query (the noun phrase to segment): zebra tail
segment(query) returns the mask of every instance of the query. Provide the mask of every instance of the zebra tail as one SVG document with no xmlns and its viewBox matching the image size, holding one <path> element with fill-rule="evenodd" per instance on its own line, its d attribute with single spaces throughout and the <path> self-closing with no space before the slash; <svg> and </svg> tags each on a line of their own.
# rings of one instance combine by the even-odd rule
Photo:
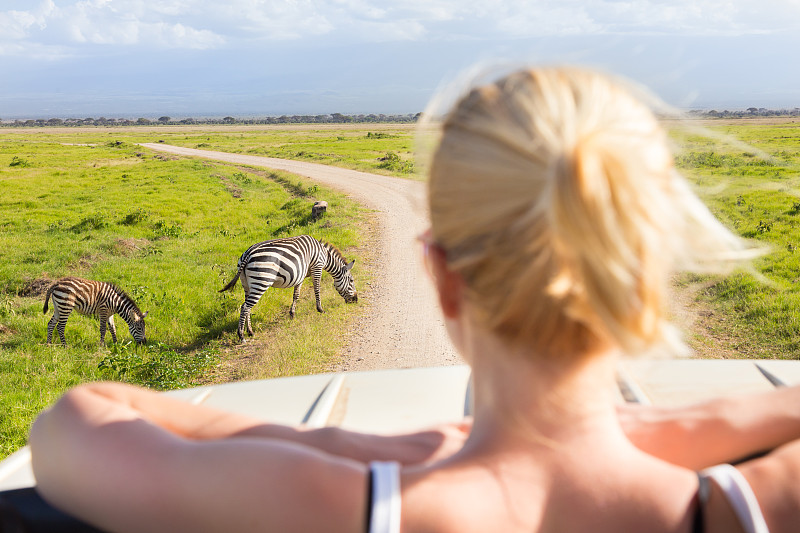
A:
<svg viewBox="0 0 800 533">
<path fill-rule="evenodd" d="M 48 305 L 51 295 L 54 290 L 56 283 L 53 283 L 48 289 L 45 298 L 43 310 L 43 314 L 48 312 Z"/>
<path fill-rule="evenodd" d="M 219 291 L 220 293 L 228 290 L 234 287 L 240 276 L 240 271 L 237 270 L 237 272 L 233 279 L 224 287 Z"/>
</svg>

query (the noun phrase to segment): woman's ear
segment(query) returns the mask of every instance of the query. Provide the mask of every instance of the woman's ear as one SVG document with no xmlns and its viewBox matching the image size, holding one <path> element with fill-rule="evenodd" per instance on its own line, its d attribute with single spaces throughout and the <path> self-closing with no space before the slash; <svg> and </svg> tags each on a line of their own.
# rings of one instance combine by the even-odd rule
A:
<svg viewBox="0 0 800 533">
<path fill-rule="evenodd" d="M 433 280 L 436 287 L 442 312 L 446 318 L 455 318 L 459 316 L 462 310 L 464 291 L 464 281 L 460 274 L 449 269 L 446 258 L 446 254 L 442 248 L 436 245 L 431 245 L 428 251 Z"/>
</svg>

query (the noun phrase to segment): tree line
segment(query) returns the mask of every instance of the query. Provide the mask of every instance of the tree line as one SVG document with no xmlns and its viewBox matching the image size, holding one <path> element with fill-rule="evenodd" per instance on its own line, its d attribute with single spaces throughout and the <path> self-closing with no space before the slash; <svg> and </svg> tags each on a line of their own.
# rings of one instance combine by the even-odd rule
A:
<svg viewBox="0 0 800 533">
<path fill-rule="evenodd" d="M 732 111 L 726 110 L 721 111 L 713 110 L 693 110 L 688 112 L 689 116 L 705 118 L 741 118 L 764 117 L 790 117 L 800 116 L 800 108 L 796 107 L 792 109 L 771 109 L 750 107 L 745 110 L 736 110 Z"/>
<path fill-rule="evenodd" d="M 412 123 L 418 120 L 422 113 L 389 115 L 383 114 L 361 114 L 349 115 L 338 113 L 317 115 L 287 115 L 250 118 L 239 118 L 231 116 L 220 117 L 188 118 L 174 119 L 168 116 L 164 116 L 154 119 L 141 117 L 136 119 L 124 118 L 89 117 L 83 118 L 18 119 L 6 121 L 0 120 L 0 127 L 67 127 L 90 126 L 134 126 L 163 125 L 205 125 L 228 124 L 256 125 L 267 124 L 291 124 L 388 123 Z"/>
<path fill-rule="evenodd" d="M 237 125 L 292 124 L 330 124 L 359 123 L 413 123 L 419 120 L 421 113 L 399 114 L 349 114 L 333 113 L 331 114 L 305 115 L 287 115 L 245 118 L 229 116 L 174 119 L 168 116 L 162 116 L 158 118 L 106 118 L 106 117 L 31 119 L 0 120 L 0 127 L 68 127 L 91 126 L 141 126 L 164 125 L 211 125 L 224 124 Z M 702 118 L 741 118 L 764 117 L 800 117 L 800 107 L 789 109 L 772 109 L 751 107 L 744 110 L 689 110 L 687 116 Z"/>
</svg>

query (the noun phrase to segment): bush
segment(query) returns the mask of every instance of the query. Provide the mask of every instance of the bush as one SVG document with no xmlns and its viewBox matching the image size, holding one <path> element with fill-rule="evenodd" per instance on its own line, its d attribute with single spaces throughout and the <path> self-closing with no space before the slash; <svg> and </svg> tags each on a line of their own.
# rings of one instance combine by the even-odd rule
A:
<svg viewBox="0 0 800 533">
<path fill-rule="evenodd" d="M 79 233 L 90 230 L 97 230 L 108 226 L 104 216 L 100 214 L 94 214 L 83 219 L 76 225 L 72 226 L 71 230 L 76 233 Z"/>
<path fill-rule="evenodd" d="M 183 231 L 182 227 L 178 223 L 171 224 L 166 222 L 162 220 L 157 222 L 154 227 L 156 234 L 160 236 L 172 237 L 176 238 L 182 235 Z"/>
<path fill-rule="evenodd" d="M 413 161 L 408 161 L 404 160 L 397 154 L 393 152 L 387 152 L 385 156 L 379 159 L 381 162 L 377 167 L 393 171 L 409 174 L 414 172 L 414 165 Z"/>
<path fill-rule="evenodd" d="M 152 343 L 143 348 L 128 341 L 113 344 L 108 355 L 99 362 L 98 367 L 105 378 L 144 386 L 158 390 L 163 390 L 183 388 L 193 385 L 196 378 L 200 377 L 203 371 L 216 364 L 220 360 L 216 350 L 209 348 L 199 351 L 192 355 L 180 352 L 162 343 Z"/>
<path fill-rule="evenodd" d="M 124 225 L 135 225 L 148 219 L 150 215 L 143 208 L 139 208 L 125 216 L 121 223 Z"/>
</svg>

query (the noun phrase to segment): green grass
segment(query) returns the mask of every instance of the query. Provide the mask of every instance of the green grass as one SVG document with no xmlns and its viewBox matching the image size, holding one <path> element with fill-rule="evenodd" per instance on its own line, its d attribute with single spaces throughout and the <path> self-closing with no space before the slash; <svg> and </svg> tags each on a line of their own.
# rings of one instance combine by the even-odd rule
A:
<svg viewBox="0 0 800 533">
<path fill-rule="evenodd" d="M 56 142 L 90 144 L 161 142 L 185 147 L 308 161 L 381 174 L 416 179 L 421 179 L 414 165 L 415 124 L 352 124 L 348 125 L 257 126 L 210 126 L 206 127 L 180 126 L 96 128 L 30 129 L 11 129 L 3 131 L 0 139 L 10 143 L 22 136 L 32 142 Z M 16 163 L 22 167 L 29 158 L 22 154 L 17 155 L 24 161 Z"/>
<path fill-rule="evenodd" d="M 135 146 L 130 139 L 95 128 L 67 133 L 0 134 L 0 410 L 0 459 L 23 444 L 33 416 L 70 386 L 90 380 L 117 379 L 160 389 L 178 388 L 213 380 L 300 374 L 325 370 L 343 343 L 338 336 L 321 334 L 342 327 L 358 313 L 358 306 L 346 306 L 334 289 L 327 273 L 323 278 L 323 315 L 315 312 L 310 282 L 303 292 L 295 321 L 288 321 L 291 290 L 269 290 L 253 310 L 253 325 L 261 337 L 276 337 L 276 353 L 259 353 L 259 368 L 243 366 L 235 362 L 248 347 L 236 347 L 236 331 L 243 294 L 240 288 L 222 294 L 217 291 L 235 275 L 237 259 L 250 244 L 272 238 L 307 233 L 335 244 L 348 256 L 358 258 L 361 226 L 370 214 L 344 196 L 289 174 L 166 156 Z M 43 289 L 49 280 L 68 275 L 113 282 L 130 294 L 147 316 L 148 346 L 133 346 L 126 324 L 117 316 L 119 345 L 99 346 L 99 321 L 73 313 L 66 326 L 67 347 L 45 345 L 46 326 L 53 309 L 43 315 Z M 328 201 L 327 215 L 319 221 L 310 221 L 311 206 L 317 198 Z M 354 271 L 357 287 L 363 282 L 357 259 Z"/>
<path fill-rule="evenodd" d="M 739 356 L 746 358 L 800 359 L 800 205 L 800 124 L 787 121 L 777 124 L 762 124 L 740 121 L 710 127 L 711 136 L 676 128 L 674 135 L 682 148 L 677 157 L 678 166 L 696 186 L 698 192 L 713 212 L 738 234 L 767 246 L 770 252 L 754 262 L 754 272 L 740 272 L 728 277 L 701 278 L 707 284 L 699 297 L 725 319 L 717 321 L 717 334 L 729 340 L 730 348 Z"/>
<path fill-rule="evenodd" d="M 339 127 L 227 127 L 85 128 L 64 130 L 14 129 L 0 133 L 0 459 L 23 444 L 32 418 L 72 384 L 99 379 L 120 379 L 160 389 L 213 381 L 305 374 L 324 370 L 343 345 L 339 332 L 362 311 L 359 306 L 345 306 L 326 276 L 323 280 L 323 316 L 316 313 L 310 285 L 304 288 L 295 320 L 287 318 L 292 291 L 268 291 L 252 313 L 258 340 L 243 347 L 234 345 L 242 291 L 216 292 L 234 275 L 237 258 L 250 244 L 274 237 L 307 233 L 331 241 L 356 260 L 355 276 L 358 287 L 370 279 L 358 258 L 366 252 L 358 227 L 370 214 L 338 194 L 292 175 L 151 153 L 134 143 L 162 141 L 176 145 L 313 161 L 419 180 L 411 165 L 413 126 L 364 125 Z M 743 141 L 745 146 L 676 128 L 673 135 L 680 146 L 677 163 L 712 210 L 739 234 L 771 246 L 771 253 L 755 261 L 755 275 L 744 271 L 728 277 L 700 278 L 705 288 L 699 297 L 715 314 L 715 339 L 722 338 L 738 356 L 799 359 L 800 239 L 800 125 L 788 122 L 772 125 L 733 121 L 711 126 L 713 134 Z M 117 320 L 121 343 L 100 348 L 98 321 L 73 315 L 67 325 L 68 348 L 44 345 L 48 315 L 42 315 L 41 281 L 72 274 L 119 283 L 147 312 L 149 346 L 132 346 L 125 324 Z M 329 202 L 328 215 L 318 222 L 310 222 L 310 207 L 317 198 Z"/>
<path fill-rule="evenodd" d="M 250 133 L 222 133 L 162 136 L 166 143 L 192 148 L 215 150 L 253 155 L 303 160 L 382 174 L 408 177 L 415 176 L 413 157 L 414 127 L 407 125 L 393 125 L 392 129 L 380 128 L 369 124 L 338 130 L 277 130 L 269 130 Z"/>
</svg>

